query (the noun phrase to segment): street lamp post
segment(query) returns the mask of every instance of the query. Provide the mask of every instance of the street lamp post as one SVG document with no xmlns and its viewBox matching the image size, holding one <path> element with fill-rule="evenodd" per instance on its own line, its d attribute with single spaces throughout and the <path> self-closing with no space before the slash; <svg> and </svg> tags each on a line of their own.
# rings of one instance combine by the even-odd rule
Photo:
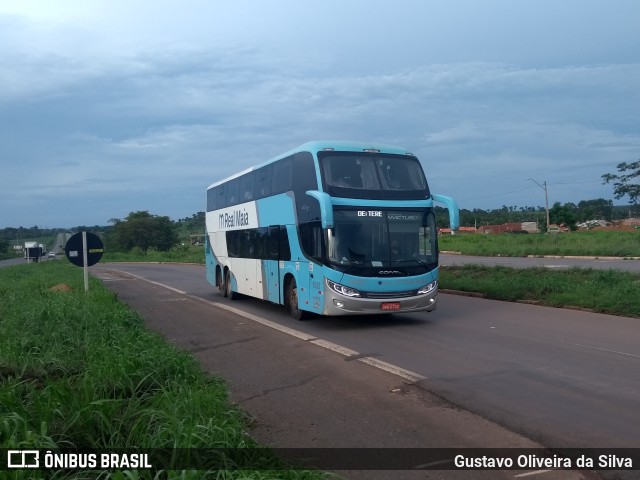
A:
<svg viewBox="0 0 640 480">
<path fill-rule="evenodd" d="M 528 179 L 532 181 L 539 187 L 544 190 L 545 194 L 545 200 L 546 220 L 546 224 L 548 230 L 550 222 L 549 216 L 548 197 L 548 195 L 547 184 L 545 180 L 541 186 L 538 182 L 531 178 Z"/>
</svg>

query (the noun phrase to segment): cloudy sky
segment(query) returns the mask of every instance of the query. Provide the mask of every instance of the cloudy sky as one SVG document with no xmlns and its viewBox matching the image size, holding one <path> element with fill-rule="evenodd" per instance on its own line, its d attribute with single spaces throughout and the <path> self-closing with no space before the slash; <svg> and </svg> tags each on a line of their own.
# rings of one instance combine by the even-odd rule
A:
<svg viewBox="0 0 640 480">
<path fill-rule="evenodd" d="M 613 197 L 611 185 L 602 186 L 601 174 L 614 173 L 618 162 L 640 160 L 640 3 L 636 0 L 329 0 L 309 2 L 289 0 L 91 0 L 1 0 L 0 15 L 0 226 L 64 227 L 102 225 L 140 209 L 177 219 L 205 210 L 205 189 L 213 182 L 313 139 L 359 140 L 399 145 L 411 150 L 422 160 L 433 192 L 454 196 L 466 209 L 544 205 L 544 192 L 532 180 L 548 183 L 550 204 Z"/>
</svg>

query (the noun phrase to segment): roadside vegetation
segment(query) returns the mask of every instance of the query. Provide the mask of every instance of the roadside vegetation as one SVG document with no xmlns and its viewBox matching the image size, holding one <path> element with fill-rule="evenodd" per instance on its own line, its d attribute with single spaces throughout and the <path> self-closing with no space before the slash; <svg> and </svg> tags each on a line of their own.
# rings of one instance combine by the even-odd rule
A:
<svg viewBox="0 0 640 480">
<path fill-rule="evenodd" d="M 485 298 L 508 301 L 518 301 L 547 306 L 584 309 L 596 312 L 622 316 L 640 317 L 640 274 L 611 270 L 580 269 L 576 268 L 563 271 L 551 270 L 542 267 L 536 268 L 517 269 L 505 267 L 490 267 L 470 265 L 459 267 L 440 267 L 440 289 L 447 289 L 478 294 Z"/>
<path fill-rule="evenodd" d="M 248 420 L 243 413 L 229 403 L 227 390 L 223 381 L 205 374 L 192 356 L 173 347 L 158 335 L 147 330 L 141 317 L 122 303 L 97 280 L 92 278 L 89 292 L 85 294 L 80 270 L 63 260 L 0 269 L 0 431 L 0 448 L 47 448 L 111 449 L 124 448 L 230 449 L 234 452 L 259 452 L 253 471 L 233 469 L 206 472 L 198 471 L 166 471 L 159 474 L 150 471 L 82 472 L 57 471 L 47 473 L 47 478 L 151 479 L 156 478 L 196 479 L 209 478 L 223 479 L 246 478 L 320 479 L 327 477 L 324 473 L 292 470 L 267 449 L 260 448 L 246 433 Z M 33 478 L 33 470 L 12 471 L 14 479 Z"/>
<path fill-rule="evenodd" d="M 503 267 L 461 266 L 461 267 L 440 267 L 440 288 L 474 293 L 490 299 L 525 302 L 554 307 L 580 308 L 602 313 L 640 318 L 640 275 L 621 271 L 589 269 L 551 270 L 542 267 L 521 269 Z M 440 251 L 452 251 L 467 255 L 488 256 L 581 256 L 640 258 L 640 231 L 585 231 L 556 234 L 516 234 L 482 235 L 478 234 L 444 235 L 439 238 Z"/>
<path fill-rule="evenodd" d="M 530 255 L 537 256 L 551 255 L 566 256 L 585 256 L 640 257 L 640 230 L 638 231 L 583 231 L 554 234 L 516 234 L 508 233 L 493 235 L 471 234 L 443 235 L 439 237 L 439 251 L 454 251 L 466 255 L 489 256 L 514 256 L 525 257 Z"/>
</svg>

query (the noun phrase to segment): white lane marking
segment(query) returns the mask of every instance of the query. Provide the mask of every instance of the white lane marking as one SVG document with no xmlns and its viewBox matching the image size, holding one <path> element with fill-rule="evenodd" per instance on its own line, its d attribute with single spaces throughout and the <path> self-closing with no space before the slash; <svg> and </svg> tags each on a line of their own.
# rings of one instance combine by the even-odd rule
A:
<svg viewBox="0 0 640 480">
<path fill-rule="evenodd" d="M 401 377 L 413 383 L 423 380 L 426 378 L 418 374 L 402 368 L 369 356 L 368 356 L 355 359 L 355 360 L 388 372 Z M 316 339 L 309 342 L 335 352 L 346 357 L 351 357 L 359 355 L 359 353 L 350 349 L 322 339 Z"/>
<path fill-rule="evenodd" d="M 364 357 L 357 360 L 361 362 L 403 378 L 410 381 L 410 382 L 415 383 L 426 379 L 426 377 L 394 365 L 371 357 Z"/>
<path fill-rule="evenodd" d="M 346 357 L 354 356 L 360 354 L 355 351 L 328 341 L 321 339 L 315 339 L 310 342 L 323 348 L 330 350 Z"/>
<path fill-rule="evenodd" d="M 187 295 L 193 299 L 203 301 L 211 305 L 231 312 L 248 319 L 282 332 L 305 341 L 312 341 L 316 339 L 316 337 L 290 328 L 249 313 L 228 305 L 216 302 L 205 300 L 195 296 Z"/>
<path fill-rule="evenodd" d="M 640 355 L 633 354 L 625 352 L 618 351 L 597 347 L 580 344 L 568 342 L 571 345 L 585 348 L 595 350 L 611 353 L 638 358 L 640 358 Z"/>
<path fill-rule="evenodd" d="M 554 470 L 540 470 L 536 471 L 528 472 L 525 473 L 514 475 L 514 478 L 521 478 L 530 476 L 537 475 L 553 471 Z"/>
<path fill-rule="evenodd" d="M 279 324 L 228 305 L 217 302 L 210 301 L 187 293 L 183 291 L 170 286 L 135 275 L 128 272 L 124 272 L 140 280 L 162 287 L 181 294 L 191 299 L 219 308 L 226 310 L 253 321 L 321 347 L 348 357 L 359 354 L 360 353 L 350 349 L 291 328 Z M 357 358 L 358 361 L 387 372 L 405 379 L 414 383 L 425 379 L 426 377 L 386 362 L 370 357 Z"/>
<path fill-rule="evenodd" d="M 187 295 L 185 291 L 180 290 L 162 283 L 153 281 L 137 275 L 133 274 L 129 272 L 122 272 L 133 277 L 139 280 L 142 280 L 155 285 L 168 289 L 180 294 Z"/>
</svg>

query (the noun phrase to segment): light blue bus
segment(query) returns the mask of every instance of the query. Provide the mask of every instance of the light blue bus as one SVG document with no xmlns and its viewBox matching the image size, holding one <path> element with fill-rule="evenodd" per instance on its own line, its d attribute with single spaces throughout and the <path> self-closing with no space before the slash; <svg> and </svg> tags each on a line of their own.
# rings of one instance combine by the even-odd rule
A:
<svg viewBox="0 0 640 480">
<path fill-rule="evenodd" d="M 421 164 L 414 155 L 399 147 L 330 141 L 317 141 L 305 144 L 291 151 L 211 185 L 207 190 L 206 234 L 206 276 L 208 281 L 230 300 L 245 295 L 284 305 L 294 318 L 301 319 L 313 314 L 336 315 L 431 311 L 436 308 L 438 287 L 438 259 L 436 222 L 433 210 L 434 201 L 448 207 L 450 227 L 455 231 L 460 223 L 457 203 L 449 197 L 431 194 Z"/>
</svg>

